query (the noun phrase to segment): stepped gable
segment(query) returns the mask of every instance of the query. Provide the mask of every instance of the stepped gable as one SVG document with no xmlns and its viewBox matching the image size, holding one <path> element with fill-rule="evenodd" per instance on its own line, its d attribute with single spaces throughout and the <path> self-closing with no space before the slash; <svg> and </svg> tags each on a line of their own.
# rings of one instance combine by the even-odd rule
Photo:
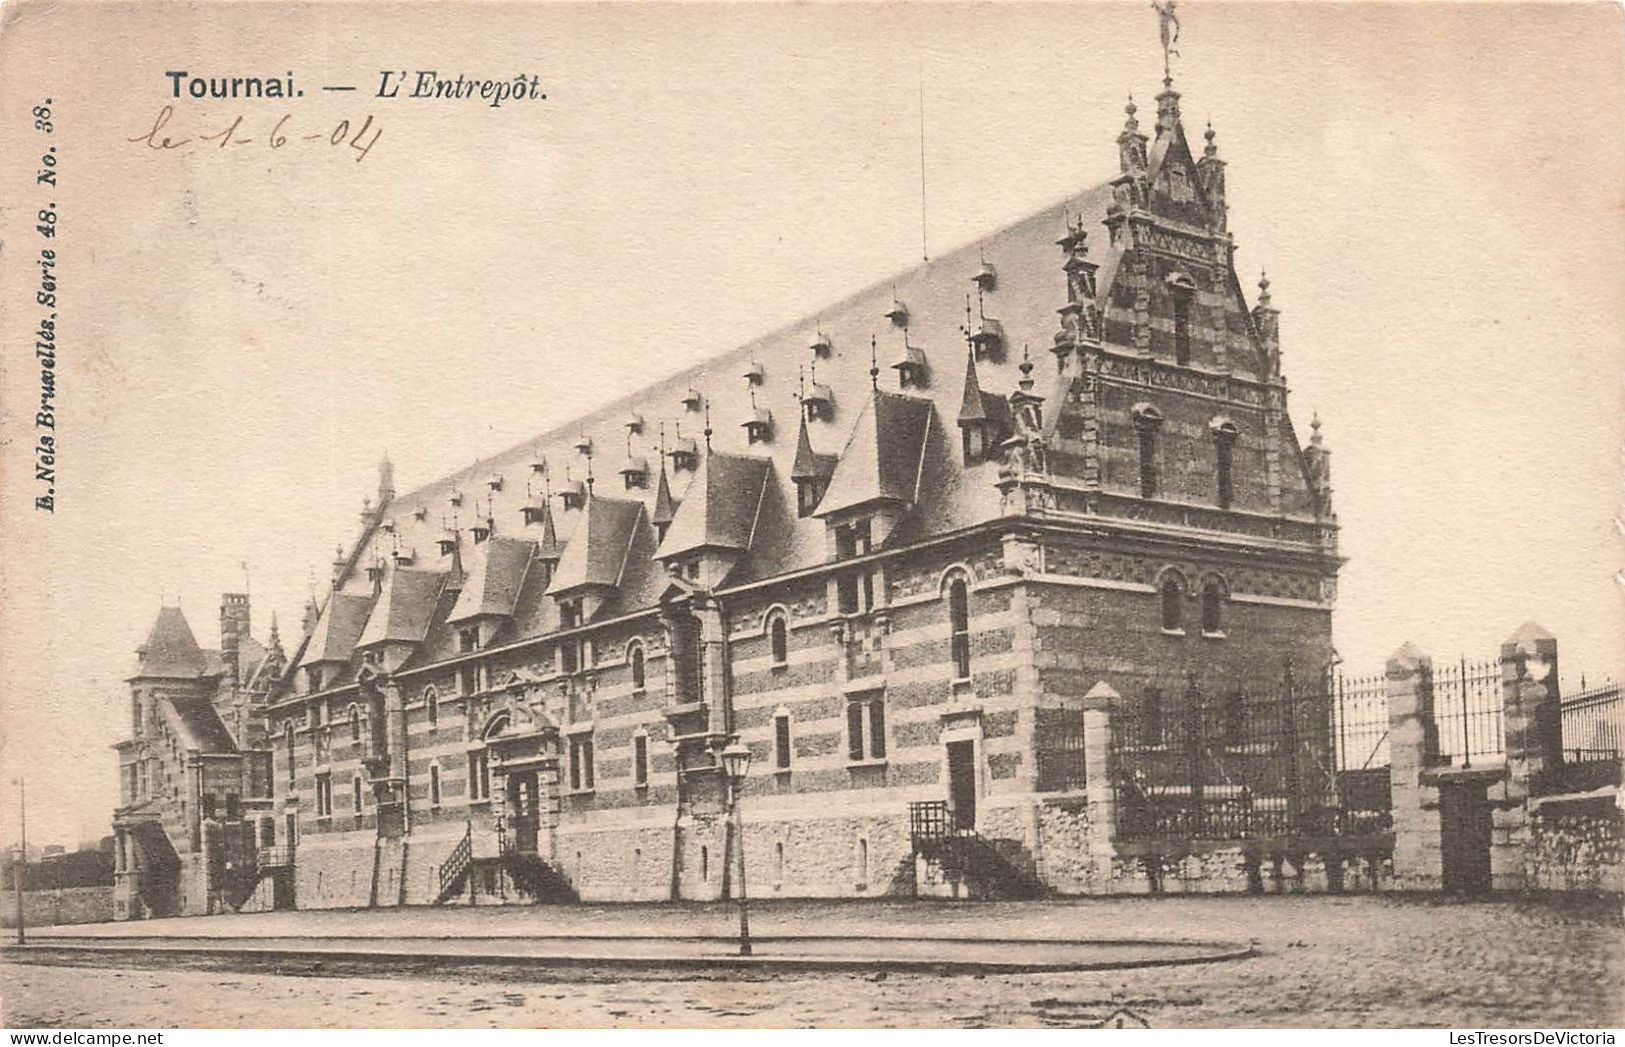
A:
<svg viewBox="0 0 1625 1047">
<path fill-rule="evenodd" d="M 334 662 L 349 663 L 356 650 L 357 642 L 366 624 L 373 600 L 370 595 L 361 595 L 334 590 L 330 595 L 298 662 L 299 667 Z"/>
<path fill-rule="evenodd" d="M 512 615 L 526 572 L 536 551 L 536 543 L 525 539 L 502 537 L 492 537 L 475 545 L 465 560 L 465 578 L 449 620 L 454 623 L 488 615 L 507 617 Z"/>
<path fill-rule="evenodd" d="M 232 754 L 238 752 L 237 744 L 213 705 L 207 698 L 184 699 L 176 696 L 167 696 L 159 702 L 159 709 L 170 729 L 181 741 L 182 748 L 195 750 L 205 754 Z"/>
<path fill-rule="evenodd" d="M 771 462 L 764 458 L 742 456 L 713 451 L 705 455 L 677 510 L 670 527 L 654 556 L 662 560 L 703 550 L 749 551 L 765 486 L 771 471 Z"/>
<path fill-rule="evenodd" d="M 377 600 L 373 605 L 355 647 L 362 648 L 385 642 L 419 643 L 425 638 L 445 579 L 443 574 L 433 571 L 395 567 L 387 572 Z"/>
<path fill-rule="evenodd" d="M 138 660 L 130 679 L 146 677 L 178 679 L 195 679 L 209 674 L 208 658 L 197 642 L 184 615 L 179 607 L 162 607 L 146 640 L 137 651 Z"/>
</svg>

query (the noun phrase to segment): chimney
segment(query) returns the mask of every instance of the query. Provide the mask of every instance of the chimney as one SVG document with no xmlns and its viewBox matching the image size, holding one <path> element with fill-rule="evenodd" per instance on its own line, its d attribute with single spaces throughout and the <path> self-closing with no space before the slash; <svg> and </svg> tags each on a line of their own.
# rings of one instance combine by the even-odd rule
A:
<svg viewBox="0 0 1625 1047">
<path fill-rule="evenodd" d="M 249 595 L 245 593 L 224 593 L 221 598 L 220 615 L 220 637 L 221 655 L 229 678 L 235 682 L 241 682 L 239 654 L 242 639 L 250 635 L 250 606 Z"/>
</svg>

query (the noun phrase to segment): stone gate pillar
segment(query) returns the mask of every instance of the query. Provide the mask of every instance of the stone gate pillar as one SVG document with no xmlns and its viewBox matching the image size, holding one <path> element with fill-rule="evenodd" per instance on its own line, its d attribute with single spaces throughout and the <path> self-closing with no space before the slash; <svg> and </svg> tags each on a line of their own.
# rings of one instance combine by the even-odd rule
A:
<svg viewBox="0 0 1625 1047">
<path fill-rule="evenodd" d="M 1530 833 L 1528 801 L 1544 792 L 1544 779 L 1562 760 L 1561 713 L 1556 639 L 1535 622 L 1526 622 L 1501 647 L 1503 734 L 1507 771 L 1505 780 L 1490 789 L 1489 798 L 1492 804 L 1491 883 L 1495 890 L 1520 890 L 1526 887 L 1525 849 Z"/>
<path fill-rule="evenodd" d="M 1101 680 L 1088 692 L 1083 701 L 1083 718 L 1085 773 L 1085 790 L 1089 822 L 1089 850 L 1097 885 L 1110 882 L 1115 851 L 1113 840 L 1116 825 L 1115 798 L 1112 777 L 1112 720 L 1114 708 L 1121 697 L 1110 685 Z"/>
<path fill-rule="evenodd" d="M 1440 889 L 1443 882 L 1441 832 L 1437 785 L 1424 782 L 1423 773 L 1437 762 L 1438 742 L 1431 684 L 1432 659 L 1409 641 L 1391 655 L 1386 668 L 1389 723 L 1391 802 L 1394 837 L 1393 872 L 1395 886 L 1404 889 Z"/>
</svg>

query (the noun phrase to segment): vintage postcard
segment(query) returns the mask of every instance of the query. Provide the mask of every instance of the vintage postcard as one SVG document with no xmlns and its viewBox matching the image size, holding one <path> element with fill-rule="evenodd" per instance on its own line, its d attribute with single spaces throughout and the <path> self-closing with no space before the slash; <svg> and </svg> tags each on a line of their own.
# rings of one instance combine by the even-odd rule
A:
<svg viewBox="0 0 1625 1047">
<path fill-rule="evenodd" d="M 1625 703 L 1625 135 L 1625 66 L 1618 4 L 1244 3 L 111 3 L 0 2 L 0 804 L 3 1022 L 12 1029 L 751 1028 L 1358 1028 L 1565 1031 L 1522 1043 L 1609 1043 L 1625 1009 Z"/>
</svg>

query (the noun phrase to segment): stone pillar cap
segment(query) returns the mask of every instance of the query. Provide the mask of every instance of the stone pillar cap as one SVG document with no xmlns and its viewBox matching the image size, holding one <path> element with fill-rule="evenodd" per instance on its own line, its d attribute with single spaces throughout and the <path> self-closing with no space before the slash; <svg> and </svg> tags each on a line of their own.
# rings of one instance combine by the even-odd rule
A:
<svg viewBox="0 0 1625 1047">
<path fill-rule="evenodd" d="M 1555 646 L 1556 638 L 1551 633 L 1534 621 L 1530 620 L 1522 624 L 1505 643 L 1503 647 L 1526 653 L 1534 653 L 1541 648 L 1549 648 Z"/>
<path fill-rule="evenodd" d="M 1083 705 L 1084 709 L 1108 709 L 1120 699 L 1119 693 L 1103 680 L 1096 683 L 1085 695 Z"/>
<path fill-rule="evenodd" d="M 1393 673 L 1407 673 L 1419 669 L 1422 665 L 1431 663 L 1431 657 L 1411 641 L 1406 641 L 1388 659 L 1388 672 Z"/>
</svg>

